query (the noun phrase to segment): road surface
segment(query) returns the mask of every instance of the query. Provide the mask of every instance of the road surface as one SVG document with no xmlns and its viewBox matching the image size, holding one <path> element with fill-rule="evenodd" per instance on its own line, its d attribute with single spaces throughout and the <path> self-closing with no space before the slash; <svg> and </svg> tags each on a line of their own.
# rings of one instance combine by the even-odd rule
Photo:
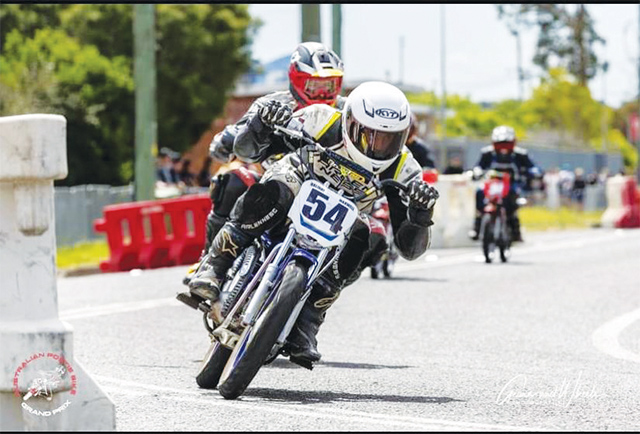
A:
<svg viewBox="0 0 640 434">
<path fill-rule="evenodd" d="M 117 430 L 267 430 L 271 431 L 316 430 L 463 430 L 640 430 L 640 230 L 583 230 L 526 234 L 526 242 L 513 248 L 510 263 L 484 264 L 480 248 L 432 249 L 416 261 L 398 263 L 393 280 L 372 280 L 366 272 L 358 282 L 345 289 L 330 311 L 318 337 L 322 360 L 311 372 L 280 358 L 260 371 L 243 396 L 235 401 L 226 401 L 215 391 L 200 390 L 193 379 L 209 343 L 199 313 L 173 299 L 188 266 L 58 279 L 60 316 L 74 327 L 74 349 L 76 357 L 116 403 Z"/>
</svg>

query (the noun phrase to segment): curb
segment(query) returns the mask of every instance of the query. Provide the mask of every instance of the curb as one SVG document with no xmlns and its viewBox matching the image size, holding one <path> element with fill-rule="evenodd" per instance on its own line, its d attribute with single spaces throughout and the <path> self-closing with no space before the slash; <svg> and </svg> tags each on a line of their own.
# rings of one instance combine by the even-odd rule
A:
<svg viewBox="0 0 640 434">
<path fill-rule="evenodd" d="M 58 269 L 57 272 L 57 277 L 60 278 L 72 277 L 90 275 L 94 274 L 98 274 L 102 272 L 98 266 L 94 265 L 87 266 L 80 266 L 72 268 Z"/>
</svg>

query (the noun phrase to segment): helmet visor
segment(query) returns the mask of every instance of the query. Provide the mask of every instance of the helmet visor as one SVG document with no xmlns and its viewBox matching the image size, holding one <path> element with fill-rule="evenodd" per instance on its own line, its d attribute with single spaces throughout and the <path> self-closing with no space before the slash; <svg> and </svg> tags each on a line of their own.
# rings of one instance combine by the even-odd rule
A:
<svg viewBox="0 0 640 434">
<path fill-rule="evenodd" d="M 515 142 L 513 141 L 501 141 L 499 142 L 495 142 L 493 143 L 495 151 L 502 153 L 510 153 L 514 150 Z"/>
<path fill-rule="evenodd" d="M 406 141 L 409 129 L 407 128 L 401 131 L 391 132 L 376 130 L 362 125 L 358 122 L 354 120 L 351 124 L 347 126 L 350 140 L 363 155 L 375 160 L 388 160 L 394 158 L 399 154 Z"/>
<path fill-rule="evenodd" d="M 342 78 L 343 77 L 336 76 L 332 77 L 310 77 L 305 80 L 304 87 L 304 94 L 311 100 L 323 100 L 335 98 L 341 90 Z"/>
</svg>

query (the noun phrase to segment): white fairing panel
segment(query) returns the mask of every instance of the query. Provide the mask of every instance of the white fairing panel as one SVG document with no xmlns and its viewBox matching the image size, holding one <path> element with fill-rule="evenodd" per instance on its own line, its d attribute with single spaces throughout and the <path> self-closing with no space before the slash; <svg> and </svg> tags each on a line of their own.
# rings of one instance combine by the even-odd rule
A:
<svg viewBox="0 0 640 434">
<path fill-rule="evenodd" d="M 344 241 L 345 236 L 354 224 L 358 214 L 355 204 L 317 181 L 309 180 L 303 183 L 288 214 L 298 233 L 309 236 L 323 247 L 331 247 L 341 245 Z"/>
</svg>

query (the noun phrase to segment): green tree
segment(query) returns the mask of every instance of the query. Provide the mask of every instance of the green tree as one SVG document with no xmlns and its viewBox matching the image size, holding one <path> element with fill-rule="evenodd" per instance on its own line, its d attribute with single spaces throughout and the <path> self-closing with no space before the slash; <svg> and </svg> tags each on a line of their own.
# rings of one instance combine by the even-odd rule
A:
<svg viewBox="0 0 640 434">
<path fill-rule="evenodd" d="M 570 5 L 576 9 L 571 10 L 569 5 L 563 4 L 551 4 L 530 3 L 526 4 L 502 4 L 496 5 L 499 18 L 504 19 L 512 33 L 522 26 L 530 28 L 535 26 L 540 30 L 533 62 L 545 71 L 554 66 L 563 67 L 578 79 L 580 85 L 585 86 L 589 80 L 605 65 L 600 63 L 595 53 L 594 46 L 599 43 L 604 44 L 605 40 L 595 31 L 594 21 L 584 5 Z"/>
<path fill-rule="evenodd" d="M 250 46 L 261 22 L 250 17 L 247 5 L 229 4 L 206 4 L 194 5 L 172 4 L 160 4 L 156 6 L 157 44 L 157 67 L 158 141 L 160 146 L 168 146 L 179 151 L 188 149 L 210 126 L 211 120 L 222 114 L 226 102 L 237 78 L 249 68 L 251 57 Z M 132 32 L 133 6 L 129 4 L 103 4 L 99 5 L 79 4 L 65 9 L 61 14 L 62 27 L 70 34 L 89 44 L 97 46 L 101 53 L 109 57 L 120 55 L 125 56 L 132 64 L 133 46 Z"/>
<path fill-rule="evenodd" d="M 2 115 L 13 115 L 37 112 L 64 114 L 67 120 L 67 154 L 69 173 L 67 178 L 56 183 L 60 185 L 75 185 L 79 183 L 103 183 L 119 185 L 129 180 L 130 175 L 125 172 L 126 162 L 131 159 L 132 142 L 131 129 L 133 114 L 129 103 L 133 89 L 131 72 L 124 57 L 106 58 L 99 53 L 95 46 L 81 45 L 79 41 L 69 37 L 63 30 L 37 29 L 33 38 L 27 38 L 15 29 L 8 34 L 0 60 L 1 93 L 4 97 L 0 107 Z"/>
<path fill-rule="evenodd" d="M 63 114 L 67 117 L 69 174 L 64 184 L 96 183 L 123 184 L 131 181 L 133 175 L 134 99 L 132 79 L 133 75 L 133 4 L 82 4 L 48 5 L 25 4 L 21 5 L 3 5 L 0 9 L 0 42 L 2 46 L 2 74 L 0 78 L 0 115 L 38 112 Z M 181 151 L 192 145 L 210 126 L 210 121 L 220 115 L 237 78 L 248 68 L 251 56 L 250 46 L 261 21 L 249 17 L 247 5 L 223 4 L 193 5 L 170 4 L 157 6 L 157 31 L 158 121 L 159 143 Z"/>
</svg>

